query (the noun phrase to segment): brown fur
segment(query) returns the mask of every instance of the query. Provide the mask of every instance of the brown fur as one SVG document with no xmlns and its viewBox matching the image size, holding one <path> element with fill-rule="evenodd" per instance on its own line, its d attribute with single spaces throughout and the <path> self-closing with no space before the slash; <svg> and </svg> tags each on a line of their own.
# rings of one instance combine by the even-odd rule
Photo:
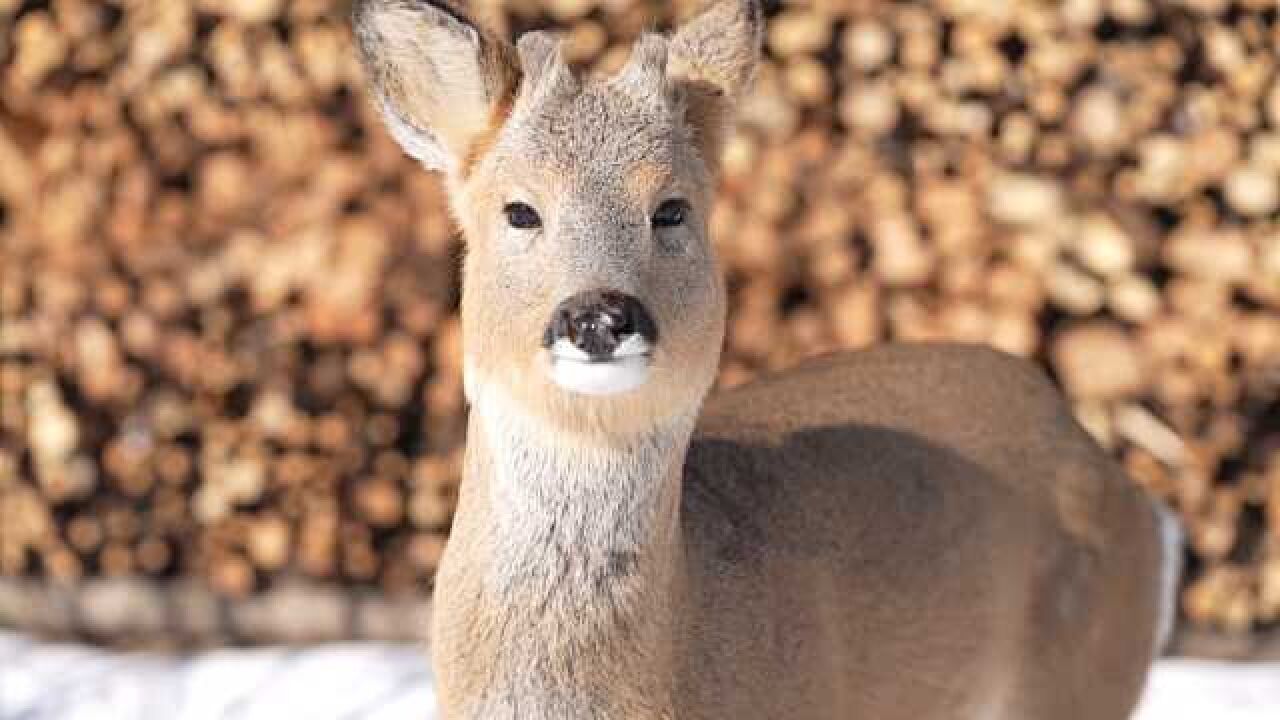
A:
<svg viewBox="0 0 1280 720">
<path fill-rule="evenodd" d="M 509 73 L 483 58 L 511 56 L 455 9 L 404 0 L 366 0 L 357 3 L 358 37 L 376 96 L 405 147 L 446 170 L 455 213 L 468 239 L 462 307 L 466 385 L 472 406 L 465 475 L 455 527 L 437 582 L 432 650 L 444 718 L 627 718 L 795 718 L 1121 720 L 1135 703 L 1156 644 L 1160 549 L 1152 508 L 1076 423 L 1050 384 L 1029 365 L 988 350 L 958 346 L 891 347 L 816 361 L 702 403 L 718 366 L 726 297 L 706 228 L 716 156 L 760 51 L 762 15 L 756 0 L 717 0 L 670 39 L 645 35 L 626 68 L 610 79 L 583 82 L 565 67 L 554 37 L 532 32 L 518 42 L 520 81 L 509 110 L 500 101 Z M 564 299 L 598 287 L 629 293 L 646 305 L 660 329 L 648 381 L 636 391 L 601 397 L 572 394 L 550 381 L 540 337 L 552 310 Z M 692 217 L 677 229 L 654 229 L 649 214 L 672 196 L 688 200 Z M 502 208 L 513 201 L 531 205 L 542 219 L 538 229 L 508 228 Z M 436 44 L 389 30 L 408 7 Z M 451 92 L 477 122 L 471 127 L 441 116 Z"/>
<path fill-rule="evenodd" d="M 704 608 L 689 624 L 708 658 L 718 642 L 735 636 L 733 673 L 695 681 L 693 707 L 715 698 L 717 711 L 691 717 L 934 718 L 1125 718 L 1136 700 L 1155 644 L 1159 549 L 1151 506 L 1076 424 L 1052 387 L 1029 365 L 989 350 L 959 346 L 902 346 L 826 358 L 710 401 L 689 455 L 685 494 L 686 532 Z M 732 611 L 752 592 L 761 596 L 752 612 Z M 1003 699 L 1003 708 L 982 708 L 985 696 Z M 785 670 L 806 667 L 803 679 Z M 772 626 L 772 635 L 749 631 Z"/>
</svg>

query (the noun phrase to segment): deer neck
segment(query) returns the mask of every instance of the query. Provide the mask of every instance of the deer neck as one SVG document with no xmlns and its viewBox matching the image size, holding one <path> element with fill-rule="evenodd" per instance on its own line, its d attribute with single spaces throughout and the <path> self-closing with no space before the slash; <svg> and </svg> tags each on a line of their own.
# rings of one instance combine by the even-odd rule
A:
<svg viewBox="0 0 1280 720">
<path fill-rule="evenodd" d="M 553 431 L 505 402 L 473 397 L 464 483 L 449 554 L 439 580 L 436 625 L 437 667 L 457 667 L 466 708 L 457 717 L 512 718 L 669 717 L 672 689 L 673 626 L 679 615 L 684 582 L 679 510 L 683 461 L 694 422 L 690 416 L 624 440 L 591 442 Z"/>
</svg>

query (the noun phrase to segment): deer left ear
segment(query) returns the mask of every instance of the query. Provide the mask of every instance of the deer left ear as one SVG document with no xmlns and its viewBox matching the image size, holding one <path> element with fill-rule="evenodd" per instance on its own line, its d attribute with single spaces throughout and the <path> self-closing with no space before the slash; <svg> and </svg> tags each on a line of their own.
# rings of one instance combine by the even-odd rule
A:
<svg viewBox="0 0 1280 720">
<path fill-rule="evenodd" d="M 362 66 L 388 129 L 406 152 L 431 169 L 454 173 L 464 169 L 480 142 L 506 119 L 520 76 L 511 46 L 494 37 L 451 3 L 438 0 L 355 0 L 352 15 L 354 34 Z"/>
<path fill-rule="evenodd" d="M 710 0 L 699 14 L 677 29 L 670 42 L 668 77 L 684 94 L 688 108 L 688 120 L 701 137 L 704 155 L 713 165 L 730 130 L 737 102 L 749 87 L 762 53 L 764 20 L 761 0 Z"/>
</svg>

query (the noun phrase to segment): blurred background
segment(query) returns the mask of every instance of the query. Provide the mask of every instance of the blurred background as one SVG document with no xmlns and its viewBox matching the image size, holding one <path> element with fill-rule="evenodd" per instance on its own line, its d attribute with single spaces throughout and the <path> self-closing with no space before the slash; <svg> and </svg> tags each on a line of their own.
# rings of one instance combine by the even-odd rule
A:
<svg viewBox="0 0 1280 720">
<path fill-rule="evenodd" d="M 414 638 L 451 520 L 463 437 L 456 269 L 462 247 L 436 177 L 419 169 L 388 138 L 366 98 L 348 39 L 346 0 L 0 0 L 0 625 L 106 642 L 251 643 L 277 639 Z M 712 228 L 728 273 L 733 305 L 721 384 L 730 386 L 820 352 L 896 340 L 951 339 L 988 344 L 1039 361 L 1066 390 L 1082 423 L 1121 461 L 1134 481 L 1174 506 L 1187 525 L 1189 570 L 1180 600 L 1186 628 L 1246 649 L 1280 622 L 1280 395 L 1280 25 L 1274 0 L 936 0 L 932 2 L 814 1 L 771 4 L 766 61 L 730 146 Z M 506 32 L 562 27 L 572 60 L 584 67 L 616 68 L 636 33 L 686 13 L 697 3 L 626 0 L 492 0 L 472 5 Z"/>
</svg>

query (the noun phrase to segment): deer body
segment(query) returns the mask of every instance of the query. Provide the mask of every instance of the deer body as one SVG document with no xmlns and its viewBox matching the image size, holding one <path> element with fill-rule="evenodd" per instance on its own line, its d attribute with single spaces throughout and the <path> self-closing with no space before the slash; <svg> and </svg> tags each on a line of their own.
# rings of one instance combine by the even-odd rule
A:
<svg viewBox="0 0 1280 720">
<path fill-rule="evenodd" d="M 724 290 L 706 231 L 715 161 L 733 107 L 758 59 L 762 18 L 756 0 L 718 0 L 669 39 L 643 36 L 628 66 L 611 79 L 583 83 L 561 62 L 554 38 L 528 33 L 514 52 L 447 2 L 363 0 L 355 8 L 356 37 L 377 101 L 405 149 L 446 176 L 454 210 L 468 240 L 462 309 L 465 379 L 471 410 L 464 480 L 452 534 L 437 580 L 431 642 L 443 718 L 460 719 L 677 718 L 1120 720 L 1130 713 L 1161 638 L 1176 553 L 1157 512 L 1078 426 L 1050 384 L 1031 366 L 986 349 L 939 345 L 889 347 L 819 360 L 704 401 L 717 367 L 724 328 Z"/>
<path fill-rule="evenodd" d="M 1124 718 L 1134 704 L 1156 645 L 1161 553 L 1152 506 L 1122 478 L 1071 417 L 1048 382 L 1028 365 L 985 349 L 960 346 L 899 346 L 812 361 L 794 371 L 711 398 L 691 439 L 685 424 L 644 446 L 603 451 L 562 446 L 522 467 L 510 458 L 542 441 L 511 426 L 489 428 L 483 399 L 473 410 L 466 479 L 453 538 L 438 581 L 433 647 L 445 707 L 458 707 L 457 717 L 546 718 Z M 938 387 L 956 388 L 955 404 L 939 403 Z"/>
</svg>

